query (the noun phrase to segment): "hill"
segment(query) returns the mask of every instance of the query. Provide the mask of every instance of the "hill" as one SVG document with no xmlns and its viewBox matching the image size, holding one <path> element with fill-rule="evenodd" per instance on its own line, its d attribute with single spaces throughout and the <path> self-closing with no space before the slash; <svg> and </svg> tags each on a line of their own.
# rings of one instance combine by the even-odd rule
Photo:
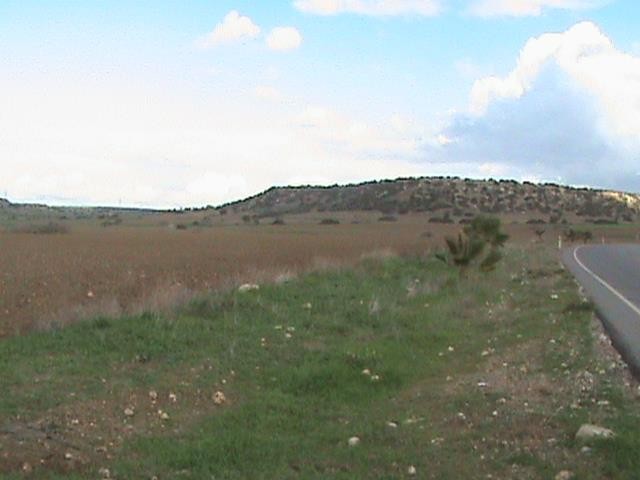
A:
<svg viewBox="0 0 640 480">
<path fill-rule="evenodd" d="M 223 214 L 227 212 L 263 217 L 319 212 L 376 211 L 390 215 L 423 212 L 430 213 L 432 221 L 458 222 L 481 213 L 487 214 L 525 216 L 530 222 L 557 223 L 580 220 L 598 223 L 629 222 L 636 221 L 640 214 L 640 195 L 611 191 L 569 187 L 555 184 L 535 184 L 528 182 L 462 179 L 454 177 L 422 177 L 368 182 L 341 186 L 320 187 L 314 186 L 288 187 L 274 187 L 253 197 L 226 204 L 218 208 Z"/>
</svg>

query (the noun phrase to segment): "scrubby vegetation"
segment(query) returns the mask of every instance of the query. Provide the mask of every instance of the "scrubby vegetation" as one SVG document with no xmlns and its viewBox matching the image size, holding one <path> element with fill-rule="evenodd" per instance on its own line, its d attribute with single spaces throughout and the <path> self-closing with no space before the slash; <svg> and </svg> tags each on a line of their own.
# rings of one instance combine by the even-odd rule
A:
<svg viewBox="0 0 640 480">
<path fill-rule="evenodd" d="M 24 225 L 14 228 L 13 232 L 17 233 L 30 234 L 42 235 L 61 234 L 66 234 L 70 232 L 70 226 L 54 222 L 50 222 L 45 224 L 36 224 Z"/>
<path fill-rule="evenodd" d="M 220 210 L 249 214 L 270 215 L 298 214 L 315 211 L 326 212 L 351 211 L 378 211 L 386 215 L 405 214 L 411 212 L 439 213 L 431 216 L 433 222 L 446 223 L 457 222 L 469 215 L 486 214 L 501 215 L 505 214 L 528 215 L 531 222 L 556 224 L 565 223 L 569 217 L 586 221 L 596 218 L 598 222 L 630 222 L 638 219 L 640 211 L 640 197 L 636 195 L 548 184 L 519 183 L 514 181 L 474 180 L 446 177 L 406 178 L 342 186 L 318 187 L 276 187 L 250 198 L 225 205 Z"/>
</svg>

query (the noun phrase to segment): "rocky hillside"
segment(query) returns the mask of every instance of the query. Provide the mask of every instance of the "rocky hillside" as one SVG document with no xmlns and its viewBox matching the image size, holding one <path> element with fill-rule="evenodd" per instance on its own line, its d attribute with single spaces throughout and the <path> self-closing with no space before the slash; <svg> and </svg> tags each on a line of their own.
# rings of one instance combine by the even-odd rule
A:
<svg viewBox="0 0 640 480">
<path fill-rule="evenodd" d="M 597 223 L 630 222 L 640 219 L 640 195 L 548 184 L 520 183 L 513 181 L 477 180 L 444 177 L 423 177 L 370 182 L 354 185 L 323 187 L 275 187 L 253 197 L 218 207 L 222 214 L 229 212 L 246 216 L 260 217 L 279 216 L 312 212 L 377 211 L 387 215 L 401 215 L 414 212 L 424 212 L 430 215 L 431 221 L 460 222 L 479 213 L 524 216 L 532 223 L 558 223 L 577 220 Z"/>
</svg>

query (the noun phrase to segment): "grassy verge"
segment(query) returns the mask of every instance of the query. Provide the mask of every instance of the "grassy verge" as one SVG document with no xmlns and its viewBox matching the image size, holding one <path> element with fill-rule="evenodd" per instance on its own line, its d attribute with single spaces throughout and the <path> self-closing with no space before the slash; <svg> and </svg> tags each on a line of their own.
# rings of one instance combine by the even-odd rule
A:
<svg viewBox="0 0 640 480">
<path fill-rule="evenodd" d="M 401 478 L 413 476 L 420 478 L 553 478 L 560 470 L 570 470 L 578 479 L 634 478 L 639 470 L 640 424 L 636 403 L 620 365 L 606 356 L 593 333 L 593 310 L 579 298 L 574 283 L 548 251 L 512 249 L 497 272 L 459 281 L 456 272 L 433 258 L 391 258 L 367 261 L 355 269 L 314 273 L 284 284 L 262 286 L 258 291 L 226 293 L 197 300 L 173 316 L 146 315 L 115 320 L 97 319 L 60 330 L 5 340 L 0 346 L 0 470 L 6 478 L 238 479 L 257 478 Z M 617 438 L 584 448 L 573 440 L 577 428 L 587 421 L 615 429 Z M 360 439 L 357 446 L 347 445 L 352 436 Z"/>
</svg>

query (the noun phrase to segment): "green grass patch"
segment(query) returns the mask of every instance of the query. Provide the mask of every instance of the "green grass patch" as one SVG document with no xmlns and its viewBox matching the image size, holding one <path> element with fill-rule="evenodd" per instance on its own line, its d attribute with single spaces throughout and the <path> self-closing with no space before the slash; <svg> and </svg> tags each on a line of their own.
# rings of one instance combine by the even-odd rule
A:
<svg viewBox="0 0 640 480">
<path fill-rule="evenodd" d="M 578 299 L 575 286 L 547 251 L 510 249 L 497 271 L 460 280 L 456 272 L 434 258 L 394 258 L 366 261 L 356 268 L 314 273 L 282 285 L 264 285 L 257 291 L 220 293 L 197 299 L 172 316 L 152 314 L 116 319 L 94 319 L 59 330 L 8 339 L 0 344 L 0 450 L 8 454 L 0 463 L 8 478 L 21 478 L 17 469 L 28 462 L 39 478 L 96 478 L 99 468 L 108 468 L 113 478 L 269 479 L 274 478 L 404 478 L 413 465 L 421 478 L 506 478 L 521 472 L 524 478 L 544 478 L 566 467 L 586 478 L 629 478 L 638 471 L 639 421 L 629 396 L 617 382 L 595 373 L 599 367 L 590 328 L 592 309 Z M 604 421 L 619 433 L 614 441 L 598 444 L 588 456 L 571 439 L 581 421 Z M 591 369 L 598 381 L 576 410 L 575 375 Z M 58 426 L 48 439 L 50 454 L 47 458 L 38 442 L 42 421 Z M 222 390 L 228 401 L 216 406 L 211 396 Z M 609 401 L 608 411 L 589 403 L 590 399 Z M 349 448 L 348 440 L 357 435 L 360 445 Z M 122 412 L 130 405 L 136 413 L 129 417 Z M 11 449 L 26 443 L 23 453 Z"/>
</svg>

